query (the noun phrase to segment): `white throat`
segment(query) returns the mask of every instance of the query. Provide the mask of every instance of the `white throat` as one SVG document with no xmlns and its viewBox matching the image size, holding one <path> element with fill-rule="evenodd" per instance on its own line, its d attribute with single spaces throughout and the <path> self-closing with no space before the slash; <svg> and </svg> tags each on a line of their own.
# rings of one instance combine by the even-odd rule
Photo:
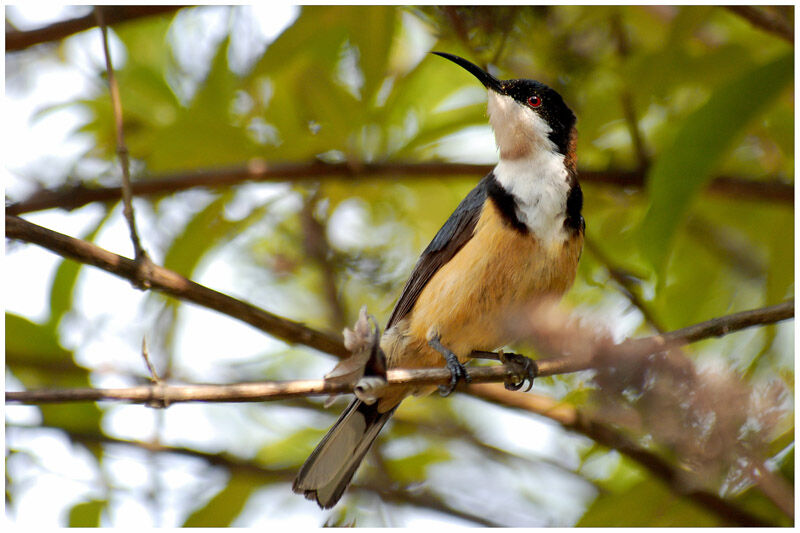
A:
<svg viewBox="0 0 800 533">
<path fill-rule="evenodd" d="M 569 236 L 563 225 L 566 218 L 566 204 L 570 189 L 563 155 L 558 152 L 556 146 L 548 137 L 551 128 L 536 112 L 519 104 L 510 97 L 498 94 L 490 90 L 488 111 L 501 159 L 493 171 L 498 183 L 515 198 L 517 216 L 545 246 L 560 244 Z"/>
<path fill-rule="evenodd" d="M 570 189 L 567 172 L 563 163 L 564 156 L 553 152 L 540 151 L 528 157 L 509 160 L 501 158 L 494 170 L 494 174 L 499 184 L 514 197 L 516 205 L 516 215 L 545 246 L 550 246 L 563 243 L 569 235 L 564 226 L 566 215 L 566 204 Z"/>
</svg>

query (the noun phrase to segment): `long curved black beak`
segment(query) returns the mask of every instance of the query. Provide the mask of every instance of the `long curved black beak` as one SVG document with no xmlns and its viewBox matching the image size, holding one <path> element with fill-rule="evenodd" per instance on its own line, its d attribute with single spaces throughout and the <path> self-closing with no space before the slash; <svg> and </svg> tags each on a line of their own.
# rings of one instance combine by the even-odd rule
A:
<svg viewBox="0 0 800 533">
<path fill-rule="evenodd" d="M 486 88 L 494 91 L 500 94 L 505 94 L 502 82 L 481 68 L 465 59 L 455 55 L 447 53 L 433 51 L 432 53 L 447 59 L 457 64 L 474 75 Z"/>
</svg>

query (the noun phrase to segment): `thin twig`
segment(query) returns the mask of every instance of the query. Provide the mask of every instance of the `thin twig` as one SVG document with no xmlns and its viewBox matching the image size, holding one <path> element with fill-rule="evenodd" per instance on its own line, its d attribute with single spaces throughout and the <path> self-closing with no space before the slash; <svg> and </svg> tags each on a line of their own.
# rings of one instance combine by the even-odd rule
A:
<svg viewBox="0 0 800 533">
<path fill-rule="evenodd" d="M 641 312 L 644 319 L 655 331 L 663 332 L 664 330 L 650 308 L 639 295 L 639 288 L 636 283 L 629 274 L 617 266 L 595 245 L 594 241 L 587 236 L 584 241 L 584 247 L 593 257 L 605 267 L 610 277 L 614 280 L 621 290 L 622 294 Z"/>
<path fill-rule="evenodd" d="M 319 195 L 315 192 L 305 199 L 300 214 L 301 225 L 303 232 L 303 243 L 306 254 L 315 263 L 319 270 L 322 278 L 322 291 L 325 295 L 328 306 L 331 330 L 340 331 L 345 327 L 347 316 L 343 303 L 339 295 L 335 269 L 331 262 L 333 254 L 327 236 L 326 227 L 316 217 L 314 212 L 318 203 Z"/>
<path fill-rule="evenodd" d="M 737 313 L 717 318 L 700 323 L 667 333 L 641 339 L 630 339 L 624 342 L 630 344 L 632 349 L 646 351 L 658 347 L 662 350 L 678 347 L 712 337 L 718 337 L 726 335 L 732 332 L 758 325 L 769 324 L 793 318 L 795 309 L 793 299 L 775 305 Z"/>
<path fill-rule="evenodd" d="M 155 384 L 159 384 L 162 380 L 158 375 L 149 357 L 149 352 L 146 341 L 146 337 L 142 337 L 142 348 L 141 352 L 142 356 L 150 374 L 151 381 Z"/>
<path fill-rule="evenodd" d="M 134 257 L 137 262 L 147 262 L 147 255 L 142 246 L 136 229 L 135 214 L 132 203 L 132 192 L 130 174 L 129 153 L 125 142 L 121 102 L 118 85 L 112 64 L 108 43 L 108 36 L 102 6 L 96 6 L 94 10 L 101 32 L 108 79 L 109 89 L 114 119 L 117 146 L 116 150 L 119 158 L 122 172 L 122 188 L 123 212 L 129 227 L 130 236 L 134 249 Z"/>
<path fill-rule="evenodd" d="M 154 367 L 150 359 L 145 336 L 142 340 L 142 349 L 141 353 L 150 374 L 150 378 L 154 387 L 159 390 L 166 386 L 163 380 L 159 376 Z M 164 401 L 157 399 L 151 402 L 146 402 L 148 407 L 163 409 L 169 406 L 168 401 Z M 154 440 L 157 441 L 161 426 L 163 425 L 163 417 L 158 416 L 157 420 L 158 420 L 157 428 L 154 436 Z"/>
<path fill-rule="evenodd" d="M 304 163 L 271 163 L 261 160 L 253 160 L 250 164 L 216 169 L 197 170 L 173 174 L 144 176 L 132 184 L 132 194 L 138 196 L 159 196 L 199 187 L 222 188 L 249 182 L 292 182 L 317 181 L 325 179 L 342 179 L 359 182 L 368 179 L 381 179 L 395 181 L 402 179 L 445 179 L 483 176 L 493 169 L 492 165 L 435 162 L 431 163 L 386 162 L 355 165 L 346 163 L 330 164 L 320 162 Z M 54 208 L 72 210 L 94 202 L 117 201 L 122 193 L 121 187 L 95 187 L 79 184 L 55 189 L 41 189 L 24 200 L 6 206 L 6 214 L 18 215 L 30 212 Z M 710 181 L 706 191 L 720 196 L 757 201 L 769 201 L 791 206 L 794 202 L 794 186 L 777 178 L 761 181 L 739 177 L 719 176 Z M 592 183 L 640 190 L 644 185 L 645 173 L 640 170 L 615 170 L 601 171 L 581 170 L 579 179 L 583 183 Z"/>
</svg>

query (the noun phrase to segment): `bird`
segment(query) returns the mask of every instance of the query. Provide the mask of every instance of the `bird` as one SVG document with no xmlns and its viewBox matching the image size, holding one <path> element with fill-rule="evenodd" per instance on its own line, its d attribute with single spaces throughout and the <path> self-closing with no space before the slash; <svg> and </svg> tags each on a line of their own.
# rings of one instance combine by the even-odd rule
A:
<svg viewBox="0 0 800 533">
<path fill-rule="evenodd" d="M 464 68 L 481 82 L 488 91 L 488 115 L 499 154 L 498 164 L 467 194 L 421 254 L 394 307 L 380 341 L 388 368 L 424 368 L 445 366 L 452 372 L 449 385 L 440 387 L 441 394 L 448 395 L 460 380 L 471 381 L 464 364 L 474 352 L 496 350 L 515 340 L 507 327 L 508 311 L 540 298 L 559 298 L 575 281 L 586 226 L 582 215 L 583 195 L 577 178 L 576 157 L 576 117 L 558 92 L 541 82 L 528 79 L 501 80 L 462 57 L 443 52 L 431 52 Z M 339 501 L 376 437 L 406 396 L 433 393 L 435 385 L 391 389 L 372 404 L 354 398 L 300 469 L 292 488 L 324 509 L 333 507 Z M 519 382 L 507 388 L 520 388 Z"/>
</svg>

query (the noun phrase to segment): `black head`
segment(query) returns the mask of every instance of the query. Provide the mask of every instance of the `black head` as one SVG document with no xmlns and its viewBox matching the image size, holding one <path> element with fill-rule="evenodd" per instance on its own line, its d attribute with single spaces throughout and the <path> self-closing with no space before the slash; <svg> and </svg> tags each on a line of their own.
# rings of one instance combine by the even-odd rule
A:
<svg viewBox="0 0 800 533">
<path fill-rule="evenodd" d="M 459 65 L 474 75 L 489 90 L 502 95 L 510 97 L 521 106 L 535 112 L 549 126 L 550 130 L 548 137 L 556 146 L 560 153 L 566 155 L 568 150 L 571 133 L 577 119 L 558 92 L 543 83 L 534 80 L 526 79 L 499 80 L 478 66 L 458 56 L 441 52 L 431 52 L 445 58 Z"/>
</svg>

